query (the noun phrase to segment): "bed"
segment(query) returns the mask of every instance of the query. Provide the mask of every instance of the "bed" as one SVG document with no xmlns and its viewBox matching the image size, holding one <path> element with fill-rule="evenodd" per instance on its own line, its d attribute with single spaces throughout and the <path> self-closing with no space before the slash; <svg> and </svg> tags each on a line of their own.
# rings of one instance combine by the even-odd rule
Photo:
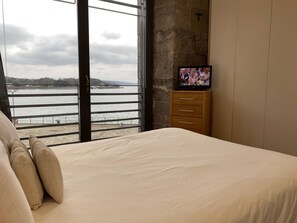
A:
<svg viewBox="0 0 297 223">
<path fill-rule="evenodd" d="M 35 223 L 50 223 L 54 222 L 73 223 L 189 223 L 231 223 L 235 222 L 252 223 L 258 222 L 265 223 L 297 223 L 297 157 L 223 141 L 186 130 L 175 128 L 165 128 L 112 139 L 69 145 L 58 146 L 52 148 L 60 162 L 64 180 L 64 201 L 60 204 L 48 197 L 44 198 L 42 206 L 36 211 L 32 211 Z"/>
<path fill-rule="evenodd" d="M 230 222 L 297 222 L 297 158 L 295 157 L 227 142 L 177 128 L 168 128 L 141 133 L 135 135 L 101 141 L 61 146 L 53 148 L 60 161 L 63 172 L 64 182 L 64 200 L 62 204 L 58 204 L 51 200 L 46 200 L 41 208 L 33 214 L 36 223 L 62 222 L 67 223 L 95 222 L 116 223 L 159 223 Z"/>
</svg>

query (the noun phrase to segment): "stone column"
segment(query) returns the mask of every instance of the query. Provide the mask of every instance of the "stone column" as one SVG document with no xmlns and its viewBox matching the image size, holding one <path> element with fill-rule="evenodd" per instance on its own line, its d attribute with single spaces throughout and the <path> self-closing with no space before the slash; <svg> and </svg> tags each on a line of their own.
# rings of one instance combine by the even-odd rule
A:
<svg viewBox="0 0 297 223">
<path fill-rule="evenodd" d="M 170 93 L 176 87 L 178 66 L 190 66 L 207 64 L 208 46 L 209 3 L 209 0 L 154 0 L 154 59 L 153 82 L 153 129 L 167 127 L 169 124 L 170 102 Z"/>
</svg>

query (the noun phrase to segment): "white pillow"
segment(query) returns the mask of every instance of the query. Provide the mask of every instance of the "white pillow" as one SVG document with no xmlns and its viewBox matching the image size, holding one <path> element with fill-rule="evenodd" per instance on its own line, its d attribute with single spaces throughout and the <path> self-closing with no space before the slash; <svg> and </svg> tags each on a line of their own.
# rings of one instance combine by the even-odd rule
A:
<svg viewBox="0 0 297 223">
<path fill-rule="evenodd" d="M 42 185 L 40 180 L 34 163 L 28 150 L 24 144 L 18 140 L 15 140 L 12 144 L 10 154 L 10 162 L 13 169 L 22 187 L 31 208 L 31 209 L 36 210 L 42 205 L 43 195 L 44 193 Z"/>
<path fill-rule="evenodd" d="M 31 210 L 27 201 L 25 195 L 19 182 L 10 165 L 8 157 L 3 144 L 0 140 L 0 223 L 34 223 L 34 221 Z"/>
<path fill-rule="evenodd" d="M 41 180 L 45 190 L 56 202 L 61 203 L 63 199 L 63 190 L 64 190 L 62 173 L 59 161 L 57 157 L 53 151 L 49 148 L 41 141 L 34 136 L 29 136 L 29 142 L 33 158 L 39 174 Z"/>
<path fill-rule="evenodd" d="M 7 141 L 9 147 L 15 139 L 19 140 L 19 137 L 17 131 L 15 127 L 12 123 L 1 110 L 0 113 L 0 135 L 2 139 L 6 140 L 6 143 Z"/>
</svg>

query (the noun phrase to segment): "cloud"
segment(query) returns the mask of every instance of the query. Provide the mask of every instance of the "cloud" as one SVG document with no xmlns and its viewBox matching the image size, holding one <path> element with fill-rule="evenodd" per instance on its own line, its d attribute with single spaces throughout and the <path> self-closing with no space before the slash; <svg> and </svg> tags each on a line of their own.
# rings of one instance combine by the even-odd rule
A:
<svg viewBox="0 0 297 223">
<path fill-rule="evenodd" d="M 30 65 L 43 65 L 54 66 L 69 65 L 73 65 L 77 64 L 77 41 L 76 37 L 64 35 L 59 35 L 51 37 L 36 37 L 34 42 L 28 44 L 26 48 L 13 51 L 8 55 L 8 59 L 13 63 Z"/>
<path fill-rule="evenodd" d="M 118 39 L 122 36 L 121 35 L 120 33 L 108 32 L 109 33 L 105 32 L 102 34 L 103 37 L 109 40 L 112 39 L 113 40 Z"/>
<path fill-rule="evenodd" d="M 26 29 L 25 28 L 9 24 L 5 25 L 5 40 L 7 45 L 18 45 L 25 42 L 30 41 L 31 41 L 34 39 L 34 35 L 32 34 Z M 0 39 L 2 43 L 3 41 L 3 35 L 0 35 Z M 4 24 L 0 24 L 2 28 L 3 25 Z"/>
<path fill-rule="evenodd" d="M 73 65 L 77 65 L 78 61 L 77 37 L 68 35 L 57 35 L 49 37 L 39 36 L 35 36 L 24 29 L 25 28 L 8 25 L 6 29 L 7 31 L 7 42 L 10 42 L 7 46 L 7 53 L 9 62 L 12 63 L 26 65 L 43 65 L 54 66 Z M 133 46 L 104 44 L 92 43 L 90 49 L 90 53 L 91 63 L 108 64 L 137 64 L 137 48 Z"/>
<path fill-rule="evenodd" d="M 77 37 L 69 35 L 41 36 L 34 35 L 23 28 L 18 26 L 6 25 L 7 58 L 9 75 L 16 77 L 19 75 L 25 76 L 32 75 L 35 77 L 51 76 L 55 75 L 59 77 L 63 74 L 77 74 L 78 60 L 78 56 Z M 136 72 L 137 62 L 137 46 L 103 44 L 97 43 L 91 43 L 90 50 L 90 55 L 91 67 L 93 71 L 97 70 L 99 67 L 103 67 L 121 70 L 121 74 L 122 78 L 135 79 Z M 117 36 L 115 33 L 114 38 Z"/>
<path fill-rule="evenodd" d="M 93 44 L 91 47 L 91 63 L 108 64 L 118 64 L 116 65 L 123 64 L 136 64 L 137 62 L 137 48 L 132 46 L 127 46 L 123 45 L 117 46 L 119 45 L 107 45 Z"/>
</svg>

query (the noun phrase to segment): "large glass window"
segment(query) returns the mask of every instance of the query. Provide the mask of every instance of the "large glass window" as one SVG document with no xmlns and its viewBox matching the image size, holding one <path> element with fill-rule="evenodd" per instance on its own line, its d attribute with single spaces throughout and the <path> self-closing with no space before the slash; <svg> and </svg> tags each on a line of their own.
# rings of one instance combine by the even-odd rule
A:
<svg viewBox="0 0 297 223">
<path fill-rule="evenodd" d="M 22 140 L 26 141 L 31 133 L 41 138 L 49 145 L 70 143 L 79 141 L 78 104 L 78 54 L 76 0 L 1 0 L 2 11 L 0 34 L 0 47 L 8 89 L 12 116 Z M 142 0 L 119 0 L 115 1 L 103 0 L 89 0 L 90 59 L 92 139 L 100 139 L 129 134 L 141 131 L 143 108 L 143 74 L 144 30 L 142 26 L 144 18 L 144 4 Z"/>
</svg>

